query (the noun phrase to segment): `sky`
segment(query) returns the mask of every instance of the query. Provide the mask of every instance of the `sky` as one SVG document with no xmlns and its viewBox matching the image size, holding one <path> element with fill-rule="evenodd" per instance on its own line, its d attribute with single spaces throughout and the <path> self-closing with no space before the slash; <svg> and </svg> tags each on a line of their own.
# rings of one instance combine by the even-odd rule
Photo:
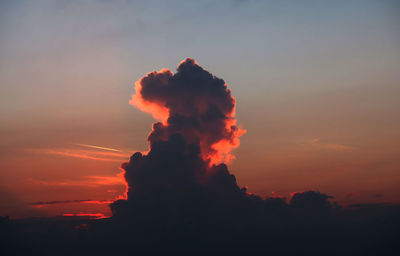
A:
<svg viewBox="0 0 400 256">
<path fill-rule="evenodd" d="M 342 205 L 358 203 L 400 203 L 400 29 L 400 4 L 394 1 L 122 1 L 0 1 L 0 214 L 18 217 L 101 213 L 109 216 L 108 202 L 124 195 L 126 189 L 119 166 L 135 152 L 148 150 L 147 136 L 155 119 L 129 104 L 135 82 L 149 72 L 166 68 L 175 71 L 178 64 L 187 57 L 194 58 L 201 66 L 226 82 L 236 100 L 236 115 L 239 126 L 247 131 L 241 138 L 241 144 L 233 153 L 237 158 L 228 165 L 240 186 L 248 186 L 248 191 L 263 196 L 279 195 L 289 197 L 291 193 L 313 189 L 331 195 Z"/>
</svg>

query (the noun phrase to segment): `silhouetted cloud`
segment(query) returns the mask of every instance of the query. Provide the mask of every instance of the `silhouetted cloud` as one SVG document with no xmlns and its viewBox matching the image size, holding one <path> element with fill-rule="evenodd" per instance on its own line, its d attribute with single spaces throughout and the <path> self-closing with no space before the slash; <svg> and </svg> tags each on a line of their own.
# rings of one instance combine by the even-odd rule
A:
<svg viewBox="0 0 400 256">
<path fill-rule="evenodd" d="M 332 206 L 328 199 L 333 198 L 332 196 L 328 196 L 328 195 L 320 193 L 319 191 L 308 191 L 304 192 L 300 192 L 293 194 L 293 195 L 290 201 L 291 206 L 293 207 L 305 209 L 328 209 L 332 207 Z"/>
<path fill-rule="evenodd" d="M 238 187 L 234 176 L 230 174 L 225 164 L 215 164 L 221 161 L 231 159 L 230 152 L 232 148 L 239 145 L 238 137 L 245 132 L 236 126 L 235 113 L 235 100 L 223 80 L 214 76 L 202 68 L 192 59 L 188 58 L 181 62 L 175 74 L 166 69 L 148 74 L 136 83 L 136 93 L 130 102 L 145 111 L 152 113 L 156 117 L 161 117 L 163 122 L 153 123 L 153 131 L 149 134 L 150 150 L 146 155 L 139 152 L 132 155 L 129 162 L 122 164 L 128 186 L 127 202 L 118 201 L 111 205 L 115 216 L 119 216 L 140 208 L 149 203 L 156 208 L 160 202 L 166 211 L 172 206 L 178 207 L 195 204 L 202 207 L 210 207 L 210 202 L 220 200 L 237 201 L 247 197 L 246 190 Z"/>
<path fill-rule="evenodd" d="M 288 225 L 296 229 L 300 217 L 313 227 L 320 224 L 337 207 L 328 201 L 331 197 L 317 191 L 310 191 L 294 194 L 289 203 L 283 198 L 276 196 L 264 199 L 259 196 L 247 192 L 247 188 L 238 186 L 235 176 L 229 172 L 227 165 L 218 162 L 224 159 L 219 157 L 228 155 L 233 147 L 238 145 L 238 138 L 243 132 L 235 124 L 234 113 L 235 101 L 223 80 L 216 77 L 203 69 L 192 59 L 185 59 L 178 67 L 177 74 L 167 70 L 149 73 L 136 83 L 136 93 L 133 97 L 131 103 L 163 120 L 152 125 L 153 129 L 148 138 L 151 147 L 147 153 L 137 152 L 131 156 L 129 161 L 121 165 L 128 186 L 127 199 L 118 200 L 111 204 L 113 227 L 119 235 L 118 241 L 127 241 L 133 236 L 140 243 L 156 243 L 161 247 L 180 249 L 198 248 L 202 244 L 204 248 L 229 249 L 232 235 L 239 250 L 261 248 L 252 244 L 260 239 L 275 239 L 269 232 L 273 230 L 281 233 L 280 225 Z M 147 234 L 148 240 L 138 237 L 139 234 Z M 226 145 L 225 149 L 215 145 Z M 251 231 L 257 238 L 250 236 Z M 184 240 L 185 244 L 178 241 Z M 309 215 L 314 217 L 305 218 Z"/>
<path fill-rule="evenodd" d="M 289 205 L 284 198 L 279 197 L 263 199 L 259 196 L 247 193 L 247 188 L 238 186 L 234 175 L 230 173 L 225 164 L 216 162 L 223 160 L 222 156 L 228 156 L 231 149 L 239 144 L 238 137 L 245 132 L 236 126 L 235 113 L 235 100 L 224 81 L 200 67 L 193 59 L 188 58 L 180 63 L 175 74 L 166 69 L 149 73 L 137 82 L 135 87 L 136 91 L 131 100 L 132 104 L 162 120 L 152 125 L 153 129 L 148 138 L 151 147 L 147 153 L 137 152 L 131 156 L 129 161 L 121 165 L 128 187 L 126 200 L 118 200 L 110 205 L 115 218 L 140 219 L 142 224 L 144 219 L 151 219 L 154 227 L 154 219 L 165 219 L 166 223 L 157 223 L 161 226 L 171 225 L 170 221 L 179 216 L 190 219 L 198 225 L 202 224 L 207 225 L 214 222 L 223 223 L 229 222 L 240 223 L 253 215 L 253 221 L 263 221 L 265 209 L 300 209 L 313 211 L 332 208 L 327 195 L 313 191 L 294 194 Z M 174 225 L 180 225 L 175 219 Z"/>
</svg>

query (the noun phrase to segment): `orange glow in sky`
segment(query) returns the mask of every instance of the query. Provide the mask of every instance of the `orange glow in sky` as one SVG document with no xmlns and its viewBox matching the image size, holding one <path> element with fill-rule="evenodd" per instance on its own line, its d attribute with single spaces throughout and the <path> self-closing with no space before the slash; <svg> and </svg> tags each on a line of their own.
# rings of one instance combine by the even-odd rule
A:
<svg viewBox="0 0 400 256">
<path fill-rule="evenodd" d="M 95 1 L 88 3 L 65 1 L 61 5 L 43 1 L 1 1 L 0 52 L 0 216 L 24 217 L 87 213 L 111 215 L 108 204 L 91 202 L 106 202 L 125 197 L 126 185 L 120 167 L 135 151 L 146 152 L 149 148 L 148 136 L 155 119 L 166 125 L 171 112 L 161 97 L 148 102 L 142 94 L 142 77 L 157 74 L 162 84 L 176 71 L 176 64 L 186 57 L 194 58 L 205 69 L 224 80 L 234 97 L 235 107 L 224 123 L 227 133 L 234 132 L 233 139 L 216 141 L 203 137 L 202 151 L 211 164 L 225 161 L 240 186 L 248 186 L 248 192 L 263 196 L 280 195 L 288 199 L 293 191 L 318 190 L 331 196 L 342 205 L 361 203 L 400 203 L 400 70 L 399 16 L 392 1 L 354 1 L 333 9 L 331 4 L 300 3 L 291 5 L 278 1 L 245 1 L 227 6 L 223 1 L 211 8 L 201 1 L 191 1 L 185 5 L 174 3 L 159 5 L 133 1 Z M 186 15 L 197 10 L 210 10 L 201 15 Z M 193 102 L 201 112 L 206 102 Z M 35 202 L 62 202 L 37 206 Z"/>
</svg>

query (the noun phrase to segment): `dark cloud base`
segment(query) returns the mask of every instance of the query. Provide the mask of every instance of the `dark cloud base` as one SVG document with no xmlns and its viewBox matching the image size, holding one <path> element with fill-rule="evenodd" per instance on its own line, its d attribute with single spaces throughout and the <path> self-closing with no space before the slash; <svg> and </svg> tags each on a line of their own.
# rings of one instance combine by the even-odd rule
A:
<svg viewBox="0 0 400 256">
<path fill-rule="evenodd" d="M 248 205 L 230 206 L 216 206 L 198 213 L 179 217 L 166 212 L 161 206 L 155 206 L 152 213 L 147 212 L 148 216 L 143 212 L 134 218 L 126 219 L 115 218 L 94 220 L 75 218 L 9 220 L 3 217 L 0 222 L 1 255 L 240 255 L 394 255 L 399 255 L 398 232 L 400 225 L 400 205 L 374 205 L 342 209 L 331 205 L 322 200 L 318 203 L 312 197 L 319 193 L 308 192 L 299 196 L 298 200 L 287 203 L 281 199 L 273 198 L 261 201 L 256 198 L 250 200 Z"/>
</svg>

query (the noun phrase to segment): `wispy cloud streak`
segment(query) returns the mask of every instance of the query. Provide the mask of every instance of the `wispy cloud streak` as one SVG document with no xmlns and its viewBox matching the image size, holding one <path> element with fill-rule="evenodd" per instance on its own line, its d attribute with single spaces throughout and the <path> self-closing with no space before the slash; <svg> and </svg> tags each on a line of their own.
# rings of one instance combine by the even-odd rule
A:
<svg viewBox="0 0 400 256">
<path fill-rule="evenodd" d="M 122 150 L 106 147 L 104 147 L 93 145 L 83 144 L 75 143 L 77 144 L 73 144 L 75 145 L 89 148 L 98 149 L 117 152 L 122 152 Z"/>
<path fill-rule="evenodd" d="M 58 155 L 62 156 L 79 158 L 83 159 L 92 160 L 103 161 L 114 162 L 118 162 L 122 161 L 120 159 L 116 159 L 101 157 L 94 156 L 95 154 L 94 155 L 86 154 L 80 151 L 64 150 L 65 151 L 51 150 L 44 150 L 44 153 L 54 155 Z"/>
<path fill-rule="evenodd" d="M 335 151 L 344 152 L 350 152 L 354 150 L 355 148 L 350 146 L 341 144 L 333 143 L 321 143 L 319 139 L 315 138 L 310 141 L 309 144 L 315 147 L 322 149 Z"/>
<path fill-rule="evenodd" d="M 119 174 L 115 175 L 117 176 L 85 176 L 78 180 L 58 180 L 48 181 L 35 179 L 31 178 L 27 181 L 34 183 L 42 185 L 51 186 L 66 186 L 87 187 L 106 186 L 121 185 L 125 185 L 125 181 L 123 177 Z"/>
<path fill-rule="evenodd" d="M 117 162 L 119 163 L 124 161 L 131 156 L 128 154 L 113 152 L 108 151 L 90 150 L 75 149 L 65 148 L 57 148 L 53 149 L 45 148 L 35 148 L 33 149 L 27 149 L 27 150 L 44 154 L 52 155 L 56 155 L 60 156 L 77 158 L 89 160 L 99 161 L 112 162 Z M 121 152 L 123 151 L 118 151 Z"/>
</svg>

